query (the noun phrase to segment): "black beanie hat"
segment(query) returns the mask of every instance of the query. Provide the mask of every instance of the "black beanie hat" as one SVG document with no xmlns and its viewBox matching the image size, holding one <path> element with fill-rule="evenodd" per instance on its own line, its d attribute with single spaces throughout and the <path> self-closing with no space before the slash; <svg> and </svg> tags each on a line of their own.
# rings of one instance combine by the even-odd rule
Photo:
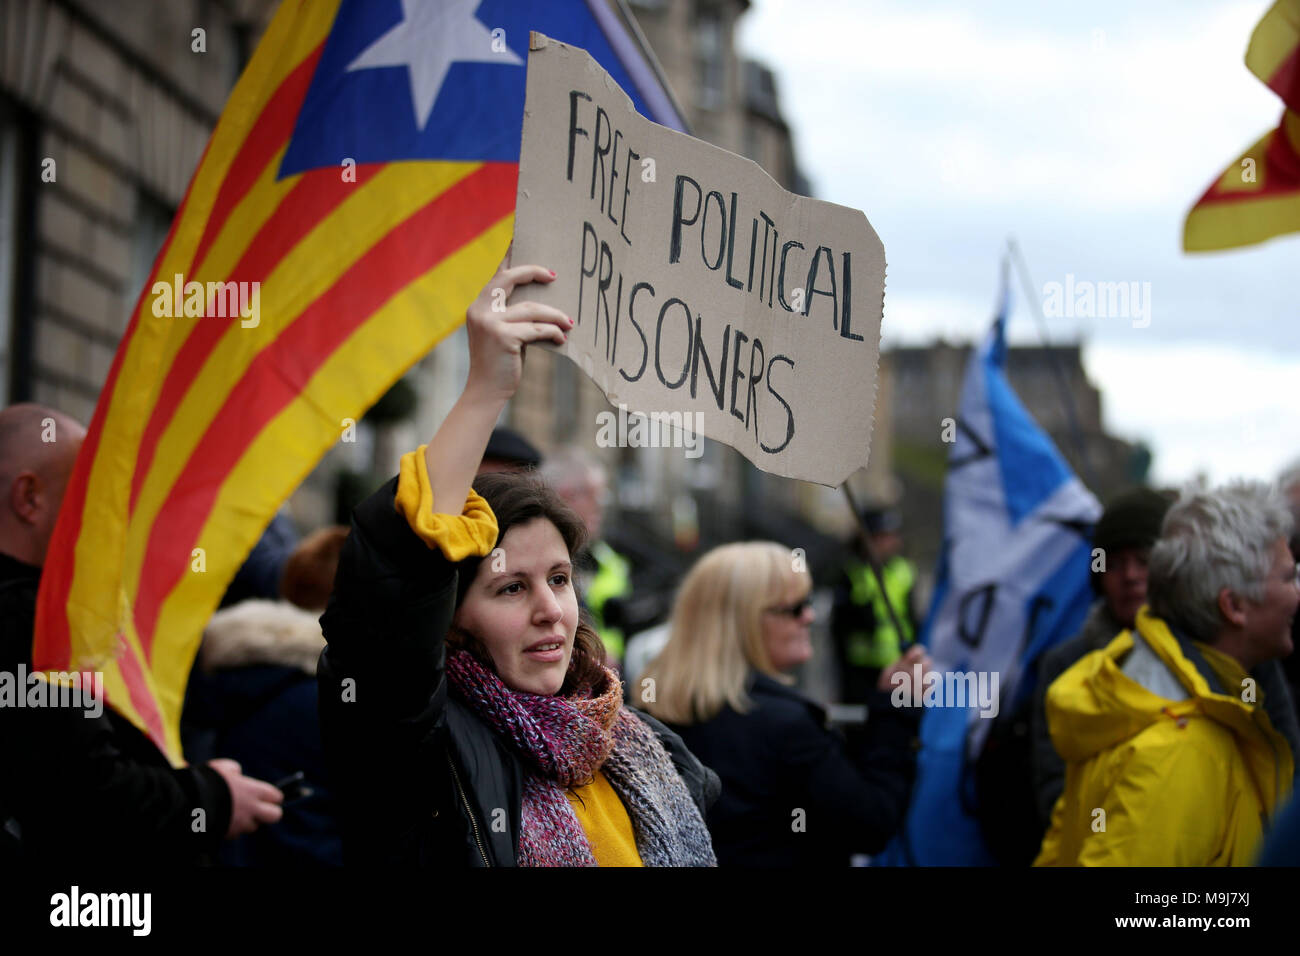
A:
<svg viewBox="0 0 1300 956">
<path fill-rule="evenodd" d="M 517 432 L 503 426 L 497 426 L 492 432 L 483 457 L 487 459 L 498 459 L 522 468 L 537 468 L 541 463 L 542 455 L 530 442 Z"/>
<path fill-rule="evenodd" d="M 1114 497 L 1106 507 L 1095 528 L 1093 539 L 1094 547 L 1109 551 L 1132 547 L 1150 548 L 1159 536 L 1163 520 L 1172 503 L 1166 497 L 1149 488 L 1136 488 Z"/>
</svg>

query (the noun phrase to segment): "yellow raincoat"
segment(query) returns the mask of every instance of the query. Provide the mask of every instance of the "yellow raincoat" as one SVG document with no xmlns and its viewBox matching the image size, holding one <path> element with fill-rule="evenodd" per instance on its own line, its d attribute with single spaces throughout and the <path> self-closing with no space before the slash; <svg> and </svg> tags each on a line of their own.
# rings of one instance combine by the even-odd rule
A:
<svg viewBox="0 0 1300 956">
<path fill-rule="evenodd" d="M 1126 673 L 1126 658 L 1136 650 L 1133 632 L 1124 630 L 1106 647 L 1083 657 L 1053 683 L 1047 694 L 1046 712 L 1052 741 L 1067 764 L 1065 786 L 1035 865 L 1199 866 L 1252 864 L 1266 822 L 1290 793 L 1294 762 L 1290 747 L 1265 714 L 1261 695 L 1236 661 L 1202 644 L 1195 645 L 1226 693 L 1216 693 L 1164 622 L 1144 608 L 1138 614 L 1136 629 L 1158 661 L 1139 648 L 1156 670 L 1168 670 L 1144 681 L 1164 692 L 1160 696 Z M 1181 687 L 1185 700 L 1170 700 Z"/>
</svg>

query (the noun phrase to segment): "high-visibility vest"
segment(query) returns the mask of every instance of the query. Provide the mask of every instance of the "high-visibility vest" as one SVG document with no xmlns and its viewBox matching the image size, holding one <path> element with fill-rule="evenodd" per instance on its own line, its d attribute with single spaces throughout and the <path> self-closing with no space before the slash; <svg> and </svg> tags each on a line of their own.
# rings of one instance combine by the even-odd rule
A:
<svg viewBox="0 0 1300 956">
<path fill-rule="evenodd" d="M 910 596 L 914 583 L 914 573 L 909 562 L 901 556 L 896 556 L 885 563 L 882 570 L 886 594 L 881 594 L 877 579 L 866 564 L 856 564 L 847 569 L 851 587 L 850 599 L 855 605 L 871 607 L 875 621 L 875 631 L 856 630 L 850 633 L 847 643 L 847 656 L 849 665 L 866 668 L 885 668 L 894 663 L 901 655 L 901 646 L 904 641 L 910 642 L 914 636 L 908 609 Z M 895 611 L 904 633 L 900 636 L 891 619 L 885 604 L 886 595 Z"/>
<path fill-rule="evenodd" d="M 589 549 L 597 567 L 586 593 L 586 603 L 596 625 L 596 629 L 607 651 L 621 660 L 624 650 L 624 638 L 621 629 L 605 626 L 603 616 L 604 605 L 609 599 L 620 597 L 628 593 L 631 588 L 629 562 L 602 540 L 593 543 Z"/>
</svg>

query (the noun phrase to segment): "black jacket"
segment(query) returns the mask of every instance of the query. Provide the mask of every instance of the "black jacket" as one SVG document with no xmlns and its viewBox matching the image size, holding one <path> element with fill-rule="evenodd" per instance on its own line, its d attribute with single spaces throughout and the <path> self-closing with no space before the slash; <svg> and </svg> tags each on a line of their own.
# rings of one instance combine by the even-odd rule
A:
<svg viewBox="0 0 1300 956">
<path fill-rule="evenodd" d="M 357 507 L 343 550 L 331 600 L 320 622 L 328 644 L 318 667 L 321 731 L 341 817 L 345 863 L 368 865 L 459 866 L 516 866 L 524 769 L 523 759 L 450 692 L 444 671 L 445 642 L 456 600 L 457 568 L 437 549 L 426 546 L 394 509 L 395 478 Z M 718 781 L 665 726 L 638 711 L 637 716 L 655 729 L 702 814 L 717 795 Z"/>
<path fill-rule="evenodd" d="M 342 864 L 342 853 L 332 794 L 325 784 L 326 772 L 318 725 L 318 688 L 314 676 L 296 668 L 280 666 L 244 666 L 208 673 L 194 667 L 185 704 L 184 747 L 191 760 L 225 757 L 238 761 L 245 775 L 273 783 L 301 771 L 304 789 L 286 797 L 281 820 L 223 844 L 219 858 L 223 864 L 256 867 L 293 867 Z"/>
<path fill-rule="evenodd" d="M 727 706 L 712 720 L 676 728 L 691 751 L 720 775 L 723 793 L 707 818 L 719 866 L 787 867 L 848 865 L 850 854 L 879 852 L 901 825 L 908 806 L 914 769 L 914 736 L 918 721 L 914 711 L 891 707 L 888 694 L 876 692 L 868 700 L 868 725 L 848 740 L 827 727 L 825 710 L 798 692 L 764 675 L 755 673 L 748 688 L 753 707 L 743 715 Z"/>
<path fill-rule="evenodd" d="M 81 709 L 0 707 L 0 816 L 12 815 L 28 856 L 48 863 L 62 859 L 130 860 L 134 865 L 191 864 L 210 860 L 229 827 L 230 793 L 222 777 L 208 767 L 172 768 L 164 756 L 145 735 L 105 705 L 101 716 L 90 718 Z M 33 620 L 40 570 L 0 554 L 0 669 L 15 675 L 19 664 L 30 670 Z M 6 852 L 14 856 L 19 848 L 9 842 Z"/>
</svg>

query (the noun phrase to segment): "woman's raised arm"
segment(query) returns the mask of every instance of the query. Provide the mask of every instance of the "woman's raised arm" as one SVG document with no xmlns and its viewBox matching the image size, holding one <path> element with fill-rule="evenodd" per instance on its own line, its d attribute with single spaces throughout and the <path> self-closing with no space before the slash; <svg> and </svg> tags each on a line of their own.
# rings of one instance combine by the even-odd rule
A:
<svg viewBox="0 0 1300 956">
<path fill-rule="evenodd" d="M 426 448 L 425 457 L 435 508 L 442 513 L 460 513 L 495 423 L 506 403 L 516 391 L 521 379 L 524 348 L 530 342 L 547 340 L 562 344 L 574 322 L 559 309 L 526 300 L 507 307 L 505 302 L 516 287 L 536 282 L 549 283 L 556 278 L 555 272 L 534 264 L 509 268 L 504 264 L 466 312 L 471 369 L 463 392 Z"/>
</svg>

